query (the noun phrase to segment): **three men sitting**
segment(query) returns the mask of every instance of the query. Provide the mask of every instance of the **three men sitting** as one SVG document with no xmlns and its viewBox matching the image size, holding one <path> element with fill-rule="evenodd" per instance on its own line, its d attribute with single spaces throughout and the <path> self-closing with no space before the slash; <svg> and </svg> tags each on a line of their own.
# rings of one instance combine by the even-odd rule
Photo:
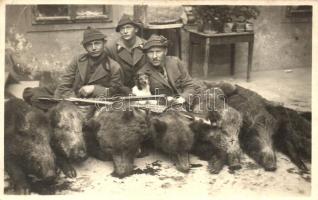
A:
<svg viewBox="0 0 318 200">
<path fill-rule="evenodd" d="M 119 21 L 116 30 L 121 36 L 119 39 L 106 42 L 106 35 L 96 29 L 89 27 L 84 31 L 82 44 L 86 51 L 86 53 L 75 57 L 62 75 L 55 91 L 49 91 L 44 88 L 27 88 L 24 92 L 23 96 L 26 101 L 39 108 L 45 110 L 49 108 L 47 103 L 38 100 L 39 97 L 55 97 L 60 98 L 77 97 L 90 98 L 107 97 L 117 95 L 126 95 L 131 94 L 131 89 L 135 84 L 134 79 L 138 73 L 143 73 L 149 76 L 149 82 L 151 94 L 163 94 L 174 97 L 172 101 L 176 103 L 189 103 L 189 95 L 195 94 L 199 88 L 194 82 L 181 62 L 177 57 L 167 56 L 168 41 L 165 37 L 157 35 L 153 35 L 146 41 L 137 36 L 137 32 L 142 28 L 142 24 L 126 14 Z"/>
</svg>

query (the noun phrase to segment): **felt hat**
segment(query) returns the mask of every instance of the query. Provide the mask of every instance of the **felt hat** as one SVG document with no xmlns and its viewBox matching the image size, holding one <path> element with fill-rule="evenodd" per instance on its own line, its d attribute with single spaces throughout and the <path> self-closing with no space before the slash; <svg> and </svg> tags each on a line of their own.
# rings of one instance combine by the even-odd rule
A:
<svg viewBox="0 0 318 200">
<path fill-rule="evenodd" d="M 105 35 L 100 31 L 96 29 L 89 26 L 88 26 L 86 30 L 84 32 L 83 36 L 82 45 L 86 45 L 85 44 L 94 40 L 101 40 L 106 39 L 107 36 Z"/>
<path fill-rule="evenodd" d="M 163 36 L 154 34 L 144 43 L 143 48 L 143 50 L 146 51 L 150 48 L 155 46 L 158 47 L 168 47 L 168 42 L 167 38 L 166 38 Z"/>
<path fill-rule="evenodd" d="M 119 32 L 120 31 L 120 27 L 127 24 L 131 24 L 139 28 L 140 30 L 142 27 L 142 22 L 138 21 L 140 20 L 134 19 L 133 18 L 133 17 L 129 15 L 125 14 L 124 14 L 119 21 L 117 26 L 116 28 L 116 32 Z"/>
</svg>

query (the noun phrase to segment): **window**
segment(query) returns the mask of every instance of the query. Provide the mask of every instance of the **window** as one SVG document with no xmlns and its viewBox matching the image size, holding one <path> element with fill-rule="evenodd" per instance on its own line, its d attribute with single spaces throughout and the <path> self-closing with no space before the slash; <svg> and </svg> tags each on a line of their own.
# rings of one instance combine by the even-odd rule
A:
<svg viewBox="0 0 318 200">
<path fill-rule="evenodd" d="M 70 23 L 91 22 L 104 22 L 111 21 L 110 18 L 111 6 L 99 5 L 37 5 L 33 7 L 33 24 L 57 24 Z"/>
<path fill-rule="evenodd" d="M 284 13 L 285 17 L 283 19 L 283 23 L 307 23 L 312 21 L 312 6 L 307 6 L 303 5 L 305 6 L 286 6 L 284 7 L 285 11 Z"/>
<path fill-rule="evenodd" d="M 300 17 L 300 18 L 303 17 L 311 17 L 312 15 L 312 6 L 287 6 L 287 8 L 286 13 L 287 17 L 297 17 L 295 18 Z"/>
</svg>

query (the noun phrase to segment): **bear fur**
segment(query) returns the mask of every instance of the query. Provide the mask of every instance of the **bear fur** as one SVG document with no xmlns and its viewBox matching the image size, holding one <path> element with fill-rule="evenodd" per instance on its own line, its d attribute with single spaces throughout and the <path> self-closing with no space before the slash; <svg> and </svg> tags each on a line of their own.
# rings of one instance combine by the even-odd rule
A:
<svg viewBox="0 0 318 200">
<path fill-rule="evenodd" d="M 151 133 L 155 148 L 156 148 L 165 153 L 171 157 L 175 164 L 177 169 L 182 172 L 187 172 L 190 170 L 189 153 L 190 152 L 194 142 L 194 134 L 189 125 L 191 121 L 179 111 L 171 109 L 157 116 L 152 117 L 151 121 L 152 129 Z"/>
<path fill-rule="evenodd" d="M 149 132 L 149 125 L 148 112 L 137 108 L 133 108 L 130 110 L 113 110 L 109 111 L 106 109 L 99 111 L 95 117 L 89 120 L 85 126 L 86 140 L 87 140 L 90 154 L 98 157 L 103 160 L 113 160 L 114 170 L 113 175 L 121 178 L 133 174 L 133 168 L 134 159 L 141 144 L 147 136 Z M 91 150 L 90 147 L 94 147 Z"/>
</svg>

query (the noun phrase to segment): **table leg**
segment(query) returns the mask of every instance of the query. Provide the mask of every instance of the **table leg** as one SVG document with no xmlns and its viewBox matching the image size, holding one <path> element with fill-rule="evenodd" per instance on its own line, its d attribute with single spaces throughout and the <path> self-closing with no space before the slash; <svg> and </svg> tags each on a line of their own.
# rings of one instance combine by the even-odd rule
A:
<svg viewBox="0 0 318 200">
<path fill-rule="evenodd" d="M 203 66 L 204 78 L 207 78 L 208 76 L 208 67 L 209 63 L 210 49 L 210 38 L 206 38 L 205 43 L 205 53 Z"/>
<path fill-rule="evenodd" d="M 235 73 L 235 43 L 234 43 L 232 44 L 231 45 L 230 55 L 231 57 L 231 67 L 230 65 L 231 69 L 231 75 L 233 76 Z"/>
<path fill-rule="evenodd" d="M 182 38 L 181 28 L 177 28 L 177 31 L 176 29 L 179 44 L 178 45 L 179 57 L 181 61 L 182 59 L 182 40 L 181 36 Z"/>
<path fill-rule="evenodd" d="M 193 51 L 192 46 L 193 46 L 192 43 L 192 33 L 189 33 L 189 48 L 188 63 L 188 71 L 191 76 L 192 72 L 192 61 L 193 63 L 192 58 Z"/>
<path fill-rule="evenodd" d="M 254 37 L 248 44 L 248 62 L 247 77 L 247 82 L 251 81 L 250 80 L 250 75 L 252 67 L 253 50 L 254 41 Z"/>
</svg>

